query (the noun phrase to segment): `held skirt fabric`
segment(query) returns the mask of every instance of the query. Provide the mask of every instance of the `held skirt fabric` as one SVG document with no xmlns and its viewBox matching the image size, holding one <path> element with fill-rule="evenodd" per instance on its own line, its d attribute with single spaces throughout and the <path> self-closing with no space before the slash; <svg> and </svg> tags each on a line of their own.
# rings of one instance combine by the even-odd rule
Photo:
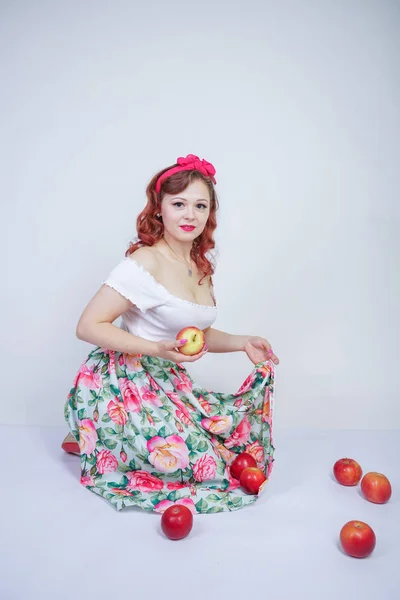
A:
<svg viewBox="0 0 400 600">
<path fill-rule="evenodd" d="M 65 404 L 65 418 L 80 448 L 81 472 L 81 484 L 91 491 L 103 497 L 117 510 L 132 506 L 161 513 L 174 503 L 186 505 L 193 513 L 211 513 L 236 510 L 256 501 L 268 481 L 272 469 L 274 452 L 272 429 L 274 386 L 274 365 L 269 360 L 256 365 L 236 393 L 221 393 L 207 390 L 195 383 L 183 365 L 160 358 L 140 354 L 132 355 L 97 347 L 90 353 L 78 372 Z M 261 487 L 258 495 L 247 494 L 230 474 L 230 465 L 237 455 L 244 451 L 249 453 L 257 460 L 257 466 L 264 470 L 267 480 Z"/>
</svg>

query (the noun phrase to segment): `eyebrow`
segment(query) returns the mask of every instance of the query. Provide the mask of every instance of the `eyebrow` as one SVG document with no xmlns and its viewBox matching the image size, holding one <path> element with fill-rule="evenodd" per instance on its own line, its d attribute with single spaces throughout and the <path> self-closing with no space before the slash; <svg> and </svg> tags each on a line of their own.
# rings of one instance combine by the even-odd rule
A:
<svg viewBox="0 0 400 600">
<path fill-rule="evenodd" d="M 187 201 L 187 199 L 180 197 L 173 197 L 172 200 L 176 200 L 177 199 Z M 194 202 L 200 202 L 200 201 L 204 202 L 208 202 L 208 200 L 206 199 L 200 199 L 202 198 L 198 199 Z"/>
</svg>

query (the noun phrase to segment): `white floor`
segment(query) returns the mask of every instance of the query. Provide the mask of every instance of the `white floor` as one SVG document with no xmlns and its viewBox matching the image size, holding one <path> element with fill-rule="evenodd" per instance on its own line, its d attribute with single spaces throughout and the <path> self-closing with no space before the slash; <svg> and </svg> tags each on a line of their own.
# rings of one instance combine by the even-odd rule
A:
<svg viewBox="0 0 400 600">
<path fill-rule="evenodd" d="M 236 512 L 196 516 L 192 533 L 184 540 L 173 542 L 165 538 L 160 529 L 160 515 L 131 508 L 118 512 L 99 497 L 79 485 L 79 457 L 64 454 L 59 445 L 67 430 L 63 428 L 2 427 L 0 440 L 2 483 L 0 499 L 2 519 L 0 547 L 0 600 L 100 600 L 104 599 L 167 600 L 227 599 L 246 598 L 325 600 L 335 599 L 400 600 L 400 431 L 275 431 L 276 460 L 270 483 L 257 503 Z M 385 473 L 392 481 L 393 495 L 386 505 L 368 503 L 361 495 L 359 488 L 342 487 L 332 478 L 332 466 L 337 459 L 345 456 L 357 459 L 365 472 L 373 470 Z M 377 547 L 368 559 L 354 559 L 344 554 L 338 544 L 338 534 L 344 523 L 353 518 L 369 522 L 377 535 Z"/>
</svg>

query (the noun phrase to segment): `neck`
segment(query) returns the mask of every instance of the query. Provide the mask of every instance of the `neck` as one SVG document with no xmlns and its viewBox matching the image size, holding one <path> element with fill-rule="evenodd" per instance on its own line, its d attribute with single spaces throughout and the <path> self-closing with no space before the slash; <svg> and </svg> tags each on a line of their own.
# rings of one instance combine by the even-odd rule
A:
<svg viewBox="0 0 400 600">
<path fill-rule="evenodd" d="M 191 258 L 190 254 L 192 247 L 192 241 L 185 243 L 179 242 L 171 237 L 168 233 L 164 232 L 164 242 L 166 242 L 167 248 L 169 247 L 173 252 L 178 257 L 188 263 L 190 263 Z"/>
</svg>

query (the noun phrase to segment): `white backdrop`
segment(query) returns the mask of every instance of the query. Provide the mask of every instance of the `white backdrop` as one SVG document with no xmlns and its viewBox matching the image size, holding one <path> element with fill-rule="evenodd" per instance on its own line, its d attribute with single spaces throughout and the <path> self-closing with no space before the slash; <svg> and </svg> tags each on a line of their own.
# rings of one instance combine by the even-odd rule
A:
<svg viewBox="0 0 400 600">
<path fill-rule="evenodd" d="M 135 232 L 136 217 L 145 204 L 145 187 L 154 173 L 187 153 L 198 154 L 216 165 L 220 211 L 216 238 L 219 255 L 215 283 L 220 312 L 214 327 L 228 332 L 266 336 L 282 361 L 277 370 L 275 423 L 283 427 L 362 428 L 398 428 L 400 424 L 398 370 L 399 356 L 399 68 L 400 3 L 393 1 L 290 1 L 204 2 L 64 1 L 24 0 L 0 4 L 1 131 L 2 207 L 2 265 L 1 424 L 63 425 L 63 406 L 76 372 L 92 347 L 74 336 L 79 315 L 111 269 L 121 259 Z M 244 353 L 210 354 L 188 369 L 199 382 L 217 391 L 236 391 L 253 366 Z"/>
</svg>

